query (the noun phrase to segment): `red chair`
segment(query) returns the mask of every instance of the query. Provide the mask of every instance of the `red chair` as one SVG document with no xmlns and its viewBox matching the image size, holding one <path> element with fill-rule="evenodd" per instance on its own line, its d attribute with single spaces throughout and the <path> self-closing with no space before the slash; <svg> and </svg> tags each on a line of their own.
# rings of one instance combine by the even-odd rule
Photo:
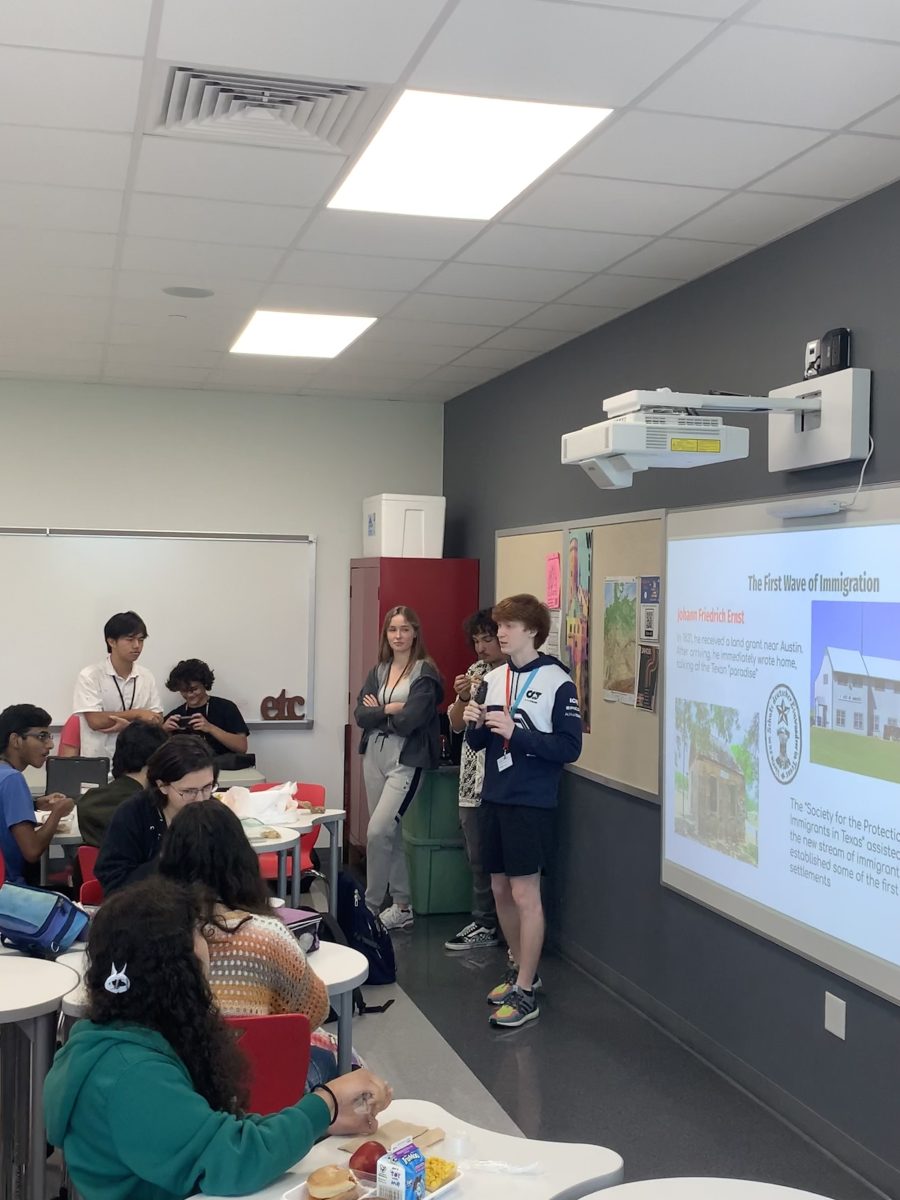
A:
<svg viewBox="0 0 900 1200">
<path fill-rule="evenodd" d="M 324 785 L 308 783 L 297 783 L 293 795 L 295 802 L 305 801 L 315 808 L 325 808 L 326 792 Z M 301 861 L 301 873 L 315 870 L 311 855 L 320 833 L 320 827 L 316 826 L 311 832 L 301 835 L 300 839 Z M 259 856 L 261 874 L 266 881 L 275 880 L 278 876 L 278 856 L 274 853 L 264 853 Z M 253 792 L 269 790 L 280 785 L 274 783 L 254 784 L 249 790 Z M 286 860 L 286 875 L 289 880 L 292 876 L 292 858 Z"/>
<path fill-rule="evenodd" d="M 303 1014 L 274 1014 L 261 1016 L 227 1017 L 225 1022 L 236 1032 L 239 1048 L 248 1062 L 250 1070 L 249 1111 L 263 1115 L 277 1112 L 296 1103 L 304 1095 L 310 1056 L 310 1026 L 308 1017 Z"/>
<path fill-rule="evenodd" d="M 96 863 L 99 853 L 99 848 L 83 845 L 79 845 L 77 852 L 77 858 L 83 883 L 96 880 L 95 869 Z"/>
<path fill-rule="evenodd" d="M 83 905 L 88 905 L 97 906 L 101 904 L 104 898 L 104 892 L 100 882 L 95 877 L 84 882 L 81 886 L 79 894 L 79 902 Z"/>
</svg>

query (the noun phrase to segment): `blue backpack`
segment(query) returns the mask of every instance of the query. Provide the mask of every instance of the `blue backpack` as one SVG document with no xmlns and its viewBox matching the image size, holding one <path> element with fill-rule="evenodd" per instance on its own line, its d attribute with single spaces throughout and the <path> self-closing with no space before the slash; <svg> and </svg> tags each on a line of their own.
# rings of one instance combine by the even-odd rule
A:
<svg viewBox="0 0 900 1200">
<path fill-rule="evenodd" d="M 5 945 L 34 957 L 54 959 L 67 950 L 83 933 L 88 923 L 88 915 L 66 897 L 58 893 L 34 887 L 6 882 L 0 889 L 0 940 Z"/>
</svg>

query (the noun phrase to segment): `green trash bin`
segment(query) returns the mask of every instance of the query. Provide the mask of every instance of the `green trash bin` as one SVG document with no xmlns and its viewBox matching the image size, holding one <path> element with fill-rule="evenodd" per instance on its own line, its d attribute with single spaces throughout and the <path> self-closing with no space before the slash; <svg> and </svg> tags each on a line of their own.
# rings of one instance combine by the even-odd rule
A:
<svg viewBox="0 0 900 1200">
<path fill-rule="evenodd" d="M 445 840 L 423 839 L 410 836 L 404 828 L 403 837 L 409 870 L 412 908 L 421 915 L 471 912 L 472 898 L 472 878 L 464 846 L 461 840 Z"/>
<path fill-rule="evenodd" d="M 443 766 L 435 770 L 424 772 L 418 791 L 402 819 L 404 833 L 414 838 L 422 840 L 458 842 L 461 838 L 458 804 L 459 768 L 454 766 Z"/>
</svg>

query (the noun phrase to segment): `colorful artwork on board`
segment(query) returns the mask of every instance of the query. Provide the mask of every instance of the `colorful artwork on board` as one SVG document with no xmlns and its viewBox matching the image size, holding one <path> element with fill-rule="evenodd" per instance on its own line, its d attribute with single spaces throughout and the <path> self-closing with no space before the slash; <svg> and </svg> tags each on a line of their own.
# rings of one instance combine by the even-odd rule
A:
<svg viewBox="0 0 900 1200">
<path fill-rule="evenodd" d="M 590 622 L 592 555 L 592 530 L 572 530 L 569 535 L 567 551 L 568 559 L 566 601 L 566 643 L 571 673 L 577 689 L 585 734 L 590 732 Z"/>
</svg>

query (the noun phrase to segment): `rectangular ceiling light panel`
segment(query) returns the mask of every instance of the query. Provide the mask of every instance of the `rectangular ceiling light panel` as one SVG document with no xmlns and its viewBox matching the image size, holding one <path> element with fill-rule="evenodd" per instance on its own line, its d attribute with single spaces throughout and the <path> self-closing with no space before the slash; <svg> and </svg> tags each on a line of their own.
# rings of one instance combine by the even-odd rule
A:
<svg viewBox="0 0 900 1200">
<path fill-rule="evenodd" d="M 407 90 L 395 105 L 328 206 L 332 208 L 436 217 L 489 220 L 607 117 L 612 109 L 485 98 Z"/>
<path fill-rule="evenodd" d="M 230 349 L 232 353 L 277 356 L 334 358 L 375 322 L 376 318 L 353 316 L 258 310 Z"/>
</svg>

